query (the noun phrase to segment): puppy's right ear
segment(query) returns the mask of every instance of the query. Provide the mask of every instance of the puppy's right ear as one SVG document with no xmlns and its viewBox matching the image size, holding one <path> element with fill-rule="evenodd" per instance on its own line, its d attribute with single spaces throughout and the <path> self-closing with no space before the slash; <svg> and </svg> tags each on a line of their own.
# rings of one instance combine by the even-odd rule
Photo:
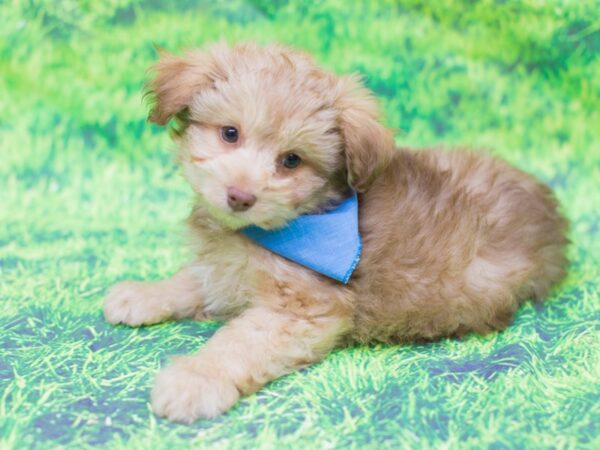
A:
<svg viewBox="0 0 600 450">
<path fill-rule="evenodd" d="M 199 51 L 191 52 L 182 57 L 176 56 L 160 50 L 160 60 L 149 69 L 155 75 L 147 84 L 147 94 L 151 99 L 151 109 L 147 120 L 160 125 L 165 125 L 169 119 L 187 108 L 190 104 L 195 94 L 214 85 L 216 71 L 214 67 L 214 61 L 210 55 Z"/>
<path fill-rule="evenodd" d="M 336 106 L 339 112 L 339 125 L 344 143 L 344 147 L 348 176 L 348 184 L 358 192 L 365 192 L 381 172 L 393 159 L 395 152 L 395 145 L 392 133 L 380 123 L 378 106 L 374 95 L 364 87 L 358 76 L 349 75 L 338 79 Z"/>
</svg>

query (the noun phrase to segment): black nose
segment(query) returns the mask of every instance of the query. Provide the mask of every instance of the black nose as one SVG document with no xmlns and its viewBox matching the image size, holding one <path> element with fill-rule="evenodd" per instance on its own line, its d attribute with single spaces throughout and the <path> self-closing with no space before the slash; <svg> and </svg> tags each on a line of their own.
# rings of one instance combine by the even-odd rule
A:
<svg viewBox="0 0 600 450">
<path fill-rule="evenodd" d="M 241 211 L 245 211 L 252 207 L 256 202 L 257 199 L 255 195 L 244 191 L 236 187 L 229 187 L 227 191 L 227 200 L 228 204 L 232 210 L 240 212 Z"/>
</svg>

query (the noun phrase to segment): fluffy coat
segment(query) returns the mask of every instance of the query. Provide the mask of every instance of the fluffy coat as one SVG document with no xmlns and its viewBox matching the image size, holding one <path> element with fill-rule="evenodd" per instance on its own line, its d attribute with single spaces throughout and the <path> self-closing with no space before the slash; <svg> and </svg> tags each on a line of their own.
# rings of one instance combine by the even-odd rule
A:
<svg viewBox="0 0 600 450">
<path fill-rule="evenodd" d="M 531 298 L 542 300 L 565 273 L 566 222 L 550 189 L 529 175 L 500 160 L 476 152 L 396 149 L 391 133 L 380 122 L 376 100 L 355 75 L 339 77 L 316 66 L 307 55 L 285 47 L 241 44 L 231 47 L 221 44 L 180 57 L 164 54 L 153 69 L 155 75 L 149 86 L 154 103 L 149 119 L 161 125 L 175 119 L 174 137 L 178 144 L 177 158 L 198 199 L 187 223 L 195 258 L 170 279 L 156 282 L 122 282 L 110 289 L 103 310 L 108 321 L 136 326 L 187 317 L 221 319 L 228 321 L 197 354 L 176 359 L 158 374 L 152 392 L 152 406 L 157 415 L 184 422 L 214 417 L 273 379 L 323 359 L 334 347 L 352 342 L 430 340 L 472 332 L 484 333 L 506 327 L 521 302 Z M 359 192 L 359 221 L 363 244 L 362 260 L 346 286 L 262 249 L 238 232 L 248 224 L 275 229 L 300 214 L 313 211 L 346 197 L 352 189 Z M 231 188 L 252 194 L 257 201 L 245 211 L 231 210 L 226 192 Z M 234 143 L 223 138 L 223 127 L 234 127 L 240 135 Z M 285 167 L 285 157 L 292 153 L 302 158 L 299 167 Z"/>
</svg>

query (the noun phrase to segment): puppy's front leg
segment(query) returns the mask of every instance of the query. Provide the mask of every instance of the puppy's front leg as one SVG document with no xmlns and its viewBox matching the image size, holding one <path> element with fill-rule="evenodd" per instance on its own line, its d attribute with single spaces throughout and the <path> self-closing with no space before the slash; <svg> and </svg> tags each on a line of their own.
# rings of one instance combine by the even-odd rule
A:
<svg viewBox="0 0 600 450">
<path fill-rule="evenodd" d="M 247 310 L 241 315 L 219 330 L 198 354 L 175 359 L 173 364 L 158 373 L 152 393 L 152 405 L 155 413 L 174 421 L 191 422 L 199 418 L 212 418 L 226 411 L 236 403 L 240 396 L 252 393 L 271 380 L 320 360 L 333 348 L 343 334 L 348 330 L 350 321 L 347 317 L 332 315 L 321 315 L 313 317 L 301 317 L 294 313 L 278 311 L 265 306 L 258 306 Z"/>
<path fill-rule="evenodd" d="M 117 284 L 110 289 L 104 301 L 104 315 L 108 322 L 115 323 L 121 323 L 132 326 L 147 325 L 171 319 L 177 319 L 187 317 L 202 318 L 202 303 L 198 278 L 194 274 L 191 265 L 183 268 L 172 277 L 166 280 L 150 282 L 126 281 Z"/>
</svg>

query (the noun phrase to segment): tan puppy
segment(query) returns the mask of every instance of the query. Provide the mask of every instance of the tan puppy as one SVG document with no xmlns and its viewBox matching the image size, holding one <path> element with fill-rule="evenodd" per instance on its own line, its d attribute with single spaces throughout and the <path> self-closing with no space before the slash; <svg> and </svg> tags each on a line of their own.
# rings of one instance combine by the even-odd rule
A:
<svg viewBox="0 0 600 450">
<path fill-rule="evenodd" d="M 217 416 L 232 407 L 242 395 L 250 394 L 271 380 L 320 360 L 336 346 L 348 342 L 429 340 L 473 331 L 481 333 L 504 328 L 521 302 L 532 297 L 542 300 L 550 287 L 564 276 L 567 221 L 557 212 L 557 204 L 550 190 L 532 177 L 492 157 L 467 152 L 411 151 L 395 148 L 391 134 L 379 123 L 376 101 L 355 76 L 338 77 L 315 66 L 310 57 L 285 47 L 242 44 L 231 48 L 222 44 L 181 57 L 164 55 L 154 67 L 156 75 L 150 86 L 155 103 L 149 120 L 164 126 L 171 118 L 177 119 L 178 160 L 198 199 L 188 221 L 196 258 L 170 279 L 157 282 L 123 282 L 113 287 L 103 303 L 107 321 L 135 326 L 188 317 L 230 319 L 197 354 L 179 358 L 157 375 L 152 394 L 152 405 L 157 414 L 185 422 Z M 276 255 L 251 242 L 238 231 L 249 223 L 273 229 L 300 215 L 347 196 L 352 188 L 358 192 L 363 255 L 348 285 L 344 285 Z"/>
</svg>

